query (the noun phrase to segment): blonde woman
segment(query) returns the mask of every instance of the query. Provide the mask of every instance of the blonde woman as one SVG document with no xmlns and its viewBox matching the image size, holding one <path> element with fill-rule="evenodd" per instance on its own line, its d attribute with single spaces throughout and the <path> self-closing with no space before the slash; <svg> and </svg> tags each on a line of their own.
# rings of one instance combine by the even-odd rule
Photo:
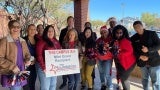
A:
<svg viewBox="0 0 160 90">
<path fill-rule="evenodd" d="M 69 30 L 68 30 L 66 35 L 65 36 L 64 41 L 62 45 L 62 48 L 67 49 L 78 49 L 79 53 L 79 58 L 83 57 L 82 56 L 82 51 L 81 44 L 78 39 L 78 35 L 76 30 L 75 29 L 71 29 Z M 68 75 L 68 80 L 69 78 L 68 85 L 68 90 L 78 90 L 77 87 L 78 84 L 80 80 L 80 73 L 75 73 L 77 74 L 72 74 Z"/>
</svg>

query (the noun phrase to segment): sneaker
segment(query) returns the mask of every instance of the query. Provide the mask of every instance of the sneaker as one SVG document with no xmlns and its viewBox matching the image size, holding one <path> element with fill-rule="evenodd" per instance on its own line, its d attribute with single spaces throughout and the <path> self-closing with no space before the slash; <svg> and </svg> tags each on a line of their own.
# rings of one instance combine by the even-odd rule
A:
<svg viewBox="0 0 160 90">
<path fill-rule="evenodd" d="M 62 83 L 59 88 L 59 89 L 63 89 L 66 85 L 65 83 Z"/>
<path fill-rule="evenodd" d="M 102 85 L 101 88 L 101 90 L 106 90 L 106 86 L 104 85 Z"/>
</svg>

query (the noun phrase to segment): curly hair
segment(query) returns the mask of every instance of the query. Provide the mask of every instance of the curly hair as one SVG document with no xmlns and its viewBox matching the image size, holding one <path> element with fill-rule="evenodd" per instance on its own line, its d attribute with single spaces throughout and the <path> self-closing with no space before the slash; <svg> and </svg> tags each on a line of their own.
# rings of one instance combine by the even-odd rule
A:
<svg viewBox="0 0 160 90">
<path fill-rule="evenodd" d="M 117 39 L 116 34 L 117 30 L 120 30 L 118 29 L 122 30 L 123 34 L 121 38 L 122 40 L 122 38 L 126 38 L 129 39 L 129 34 L 127 29 L 122 25 L 118 25 L 113 28 L 112 36 L 113 34 L 113 39 Z"/>
</svg>

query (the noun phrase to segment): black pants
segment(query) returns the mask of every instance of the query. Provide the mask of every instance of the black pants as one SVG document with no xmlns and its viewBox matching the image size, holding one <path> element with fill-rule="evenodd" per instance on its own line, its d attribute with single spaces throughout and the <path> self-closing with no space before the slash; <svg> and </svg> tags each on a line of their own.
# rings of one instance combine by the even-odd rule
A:
<svg viewBox="0 0 160 90">
<path fill-rule="evenodd" d="M 67 84 L 68 75 L 63 75 L 62 77 L 63 83 L 61 84 Z"/>
<path fill-rule="evenodd" d="M 92 76 L 91 74 L 92 78 L 92 81 L 94 85 L 95 73 L 95 65 L 92 72 Z"/>
<path fill-rule="evenodd" d="M 30 70 L 30 75 L 27 80 L 27 85 L 23 86 L 23 90 L 35 90 L 35 84 L 37 76 L 36 69 L 35 70 L 35 65 L 30 65 L 27 69 L 29 72 Z"/>
<path fill-rule="evenodd" d="M 130 82 L 128 80 L 129 77 L 131 72 L 132 72 L 136 64 L 134 64 L 127 70 L 126 70 L 122 67 L 123 66 L 118 63 L 114 63 L 116 64 L 117 74 L 117 78 L 120 79 L 123 87 L 123 90 L 130 90 Z"/>
</svg>

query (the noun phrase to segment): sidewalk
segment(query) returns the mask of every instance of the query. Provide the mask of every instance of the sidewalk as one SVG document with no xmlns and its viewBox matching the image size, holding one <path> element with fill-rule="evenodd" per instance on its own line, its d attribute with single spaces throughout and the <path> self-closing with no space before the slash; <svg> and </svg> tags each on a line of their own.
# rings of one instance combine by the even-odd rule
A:
<svg viewBox="0 0 160 90">
<path fill-rule="evenodd" d="M 131 85 L 130 86 L 131 90 L 144 90 L 142 89 L 141 80 L 139 78 L 131 77 L 129 78 Z M 100 90 L 101 85 L 99 75 L 97 67 L 95 70 L 96 70 L 95 73 L 96 71 L 96 76 L 95 81 L 94 90 Z M 115 74 L 116 76 L 116 71 L 115 67 L 112 68 L 113 76 L 113 81 L 112 79 L 114 86 L 114 90 L 116 90 L 116 81 Z M 59 76 L 57 82 L 57 89 L 55 90 L 59 90 L 58 88 L 62 82 L 61 76 Z M 36 90 L 40 90 L 39 87 L 40 83 L 39 85 L 39 82 L 37 78 L 36 85 Z M 10 90 L 8 89 L 2 88 L 0 85 L 0 90 Z M 67 90 L 67 86 L 64 88 L 60 90 L 66 90 Z M 79 90 L 80 90 L 81 85 L 79 83 Z"/>
</svg>

